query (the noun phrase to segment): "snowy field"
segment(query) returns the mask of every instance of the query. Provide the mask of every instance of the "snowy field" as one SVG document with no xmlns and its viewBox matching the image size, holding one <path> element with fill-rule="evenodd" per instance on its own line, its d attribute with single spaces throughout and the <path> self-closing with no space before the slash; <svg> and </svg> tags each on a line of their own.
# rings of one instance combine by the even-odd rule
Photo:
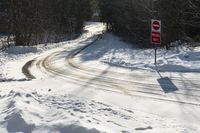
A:
<svg viewBox="0 0 200 133">
<path fill-rule="evenodd" d="M 52 44 L 45 45 L 41 44 L 36 47 L 13 47 L 5 51 L 0 53 L 0 133 L 64 133 L 200 133 L 200 86 L 200 73 L 200 48 L 193 48 L 181 47 L 177 48 L 172 51 L 158 50 L 158 64 L 156 68 L 154 65 L 154 50 L 150 49 L 142 50 L 133 45 L 122 42 L 119 38 L 109 34 L 105 34 L 89 47 L 83 48 L 98 38 L 105 28 L 103 24 L 99 23 L 88 23 L 85 28 L 86 32 L 75 40 Z M 30 62 L 25 69 L 35 78 L 27 78 L 22 69 L 27 62 Z"/>
</svg>

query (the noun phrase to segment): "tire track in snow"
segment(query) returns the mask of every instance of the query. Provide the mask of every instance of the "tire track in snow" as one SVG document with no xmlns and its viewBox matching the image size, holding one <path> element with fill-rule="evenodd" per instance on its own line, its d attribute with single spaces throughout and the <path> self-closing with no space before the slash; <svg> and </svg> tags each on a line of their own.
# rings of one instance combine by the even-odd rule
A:
<svg viewBox="0 0 200 133">
<path fill-rule="evenodd" d="M 112 92 L 130 95 L 130 96 L 134 96 L 150 98 L 152 99 L 165 101 L 170 102 L 174 102 L 184 104 L 198 105 L 200 104 L 186 101 L 179 101 L 175 99 L 164 98 L 163 96 L 164 96 L 163 92 L 161 90 L 151 89 L 151 91 L 147 91 L 149 88 L 149 84 L 145 84 L 138 82 L 122 81 L 125 82 L 131 82 L 127 84 L 122 84 L 119 80 L 120 84 L 118 84 L 118 81 L 114 80 L 115 82 L 106 80 L 109 77 L 105 77 L 105 79 L 99 78 L 98 78 L 94 80 L 91 79 L 95 77 L 88 76 L 88 77 L 84 75 L 73 73 L 73 72 L 77 70 L 73 70 L 71 69 L 75 66 L 73 65 L 67 66 L 69 67 L 71 72 L 70 73 L 66 73 L 65 70 L 60 70 L 52 66 L 51 62 L 55 56 L 59 55 L 59 52 L 56 52 L 48 56 L 43 60 L 37 63 L 41 70 L 41 65 L 49 75 L 54 76 L 59 76 L 65 79 L 66 80 L 71 80 L 69 81 L 84 86 L 88 81 L 92 80 L 94 82 L 90 82 L 90 86 L 91 86 L 99 90 L 107 91 Z M 121 86 L 124 86 L 130 84 L 130 83 L 135 85 L 132 87 L 138 88 L 140 89 L 138 89 L 132 90 L 134 89 L 128 90 Z M 150 84 L 152 88 L 158 88 L 159 86 L 158 84 L 157 86 L 154 84 Z M 148 94 L 148 95 L 144 95 L 129 93 L 132 92 Z M 112 90 L 106 88 L 114 88 L 115 90 L 112 89 Z M 72 56 L 68 56 L 67 58 L 71 57 Z M 181 94 L 179 95 L 183 95 L 185 94 Z M 151 96 L 149 96 L 150 93 Z M 192 97 L 194 96 L 192 95 L 191 95 Z M 103 89 L 101 88 L 104 87 Z"/>
<path fill-rule="evenodd" d="M 29 79 L 35 79 L 35 78 L 31 73 L 29 70 L 29 69 L 35 61 L 36 60 L 32 60 L 30 61 L 29 61 L 23 66 L 22 71 L 25 76 Z"/>
<path fill-rule="evenodd" d="M 25 66 L 23 67 L 27 77 L 32 79 L 32 75 L 29 69 L 32 66 L 33 62 L 37 64 L 35 65 L 44 73 L 50 76 L 56 76 L 64 78 L 64 80 L 67 80 L 72 83 L 78 84 L 82 86 L 86 85 L 94 88 L 99 90 L 117 93 L 133 96 L 151 98 L 151 99 L 164 101 L 171 102 L 179 103 L 183 104 L 200 105 L 198 102 L 190 102 L 186 100 L 183 101 L 172 98 L 167 98 L 161 89 L 160 85 L 153 83 L 149 83 L 141 81 L 142 82 L 136 81 L 121 80 L 112 77 L 104 76 L 106 72 L 99 71 L 98 69 L 90 68 L 84 68 L 80 66 L 77 65 L 73 60 L 73 58 L 83 50 L 85 49 L 94 43 L 98 38 L 96 40 L 91 43 L 83 47 L 80 47 L 76 49 L 71 51 L 67 56 L 65 60 L 66 61 L 65 65 L 68 71 L 66 73 L 66 69 L 59 69 L 53 66 L 52 62 L 56 56 L 59 56 L 62 52 L 66 52 L 64 51 L 59 51 L 52 53 L 48 56 L 43 59 L 38 60 L 34 60 L 27 62 Z M 181 95 L 189 97 L 200 97 L 199 95 L 197 95 L 191 94 L 193 95 L 178 92 L 174 92 L 175 95 Z M 119 77 L 120 73 L 112 72 L 107 72 L 110 74 L 115 75 L 116 73 Z M 124 86 L 129 86 L 130 84 L 132 88 L 130 89 L 125 88 Z M 200 91 L 199 89 L 193 89 L 189 91 L 196 91 L 196 92 Z M 176 87 L 183 87 L 180 82 L 180 84 Z M 143 78 L 140 76 L 135 76 L 135 78 Z M 97 75 L 96 73 L 100 73 L 102 75 Z M 174 78 L 174 80 L 179 80 L 176 78 Z"/>
</svg>

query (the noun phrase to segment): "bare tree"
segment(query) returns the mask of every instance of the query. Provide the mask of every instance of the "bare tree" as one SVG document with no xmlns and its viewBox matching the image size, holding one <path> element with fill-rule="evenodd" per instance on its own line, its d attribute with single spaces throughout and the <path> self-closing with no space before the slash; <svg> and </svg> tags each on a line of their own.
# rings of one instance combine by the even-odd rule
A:
<svg viewBox="0 0 200 133">
<path fill-rule="evenodd" d="M 107 24 L 107 29 L 123 37 L 123 38 L 127 38 L 132 41 L 151 46 L 149 42 L 150 42 L 149 38 L 150 34 L 150 27 L 151 19 L 162 19 L 162 39 L 163 43 L 162 44 L 167 46 L 173 41 L 185 38 L 185 36 L 193 36 L 200 33 L 200 4 L 200 0 L 141 0 L 122 0 L 124 1 L 118 0 L 99 0 L 100 5 L 101 17 L 102 21 Z"/>
<path fill-rule="evenodd" d="M 7 15 L 7 19 L 3 20 L 4 22 L 8 21 L 8 27 L 6 30 L 9 34 L 13 34 L 15 39 L 16 45 L 32 45 L 40 43 L 51 42 L 56 42 L 60 41 L 68 36 L 82 32 L 83 24 L 84 20 L 88 18 L 91 14 L 90 9 L 90 0 L 57 0 L 59 1 L 51 0 L 3 0 L 2 3 L 6 4 L 5 10 Z"/>
</svg>

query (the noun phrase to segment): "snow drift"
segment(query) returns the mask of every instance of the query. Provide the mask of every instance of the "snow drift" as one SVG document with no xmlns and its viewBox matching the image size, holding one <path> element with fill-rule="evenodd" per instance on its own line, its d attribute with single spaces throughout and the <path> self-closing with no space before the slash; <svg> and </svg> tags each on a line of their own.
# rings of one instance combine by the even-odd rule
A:
<svg viewBox="0 0 200 133">
<path fill-rule="evenodd" d="M 46 132 L 73 133 L 99 133 L 101 132 L 96 129 L 92 128 L 91 129 L 87 127 L 82 125 L 78 120 L 74 120 L 71 116 L 76 115 L 67 111 L 72 110 L 74 111 L 74 113 L 83 111 L 84 110 L 83 106 L 82 109 L 78 105 L 78 104 L 83 105 L 81 103 L 77 103 L 76 99 L 65 97 L 65 101 L 58 101 L 59 106 L 54 107 L 54 104 L 58 104 L 55 101 L 60 100 L 55 97 L 50 97 L 46 99 L 53 99 L 49 103 L 45 103 L 46 98 L 39 95 L 35 92 L 32 92 L 32 94 L 20 92 L 16 92 L 12 91 L 9 94 L 5 95 L 0 98 L 1 110 L 1 115 L 0 120 L 4 120 L 5 121 L 0 121 L 1 126 L 0 127 L 0 131 L 6 132 L 10 132 L 37 133 Z M 68 110 L 59 110 L 59 108 L 65 107 L 64 104 L 67 104 Z M 63 113 L 63 112 L 67 112 L 68 113 Z"/>
</svg>

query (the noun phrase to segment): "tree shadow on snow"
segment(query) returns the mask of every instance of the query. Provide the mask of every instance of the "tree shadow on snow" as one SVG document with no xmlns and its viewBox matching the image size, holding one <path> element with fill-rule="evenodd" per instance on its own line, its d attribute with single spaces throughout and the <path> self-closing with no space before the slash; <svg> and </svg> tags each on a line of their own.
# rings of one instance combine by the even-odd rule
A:
<svg viewBox="0 0 200 133">
<path fill-rule="evenodd" d="M 1 79 L 0 77 L 0 83 L 3 82 L 1 83 L 6 82 L 18 82 L 31 81 L 31 79 L 24 79 L 26 78 L 20 79 L 14 79 L 10 78 L 6 79 L 6 78 Z"/>
<path fill-rule="evenodd" d="M 28 124 L 23 118 L 21 114 L 17 113 L 13 113 L 10 119 L 8 120 L 7 121 L 7 131 L 10 133 L 22 132 L 23 133 L 32 133 L 32 132 L 35 127 L 35 125 L 33 124 Z"/>
<path fill-rule="evenodd" d="M 112 52 L 109 54 L 114 55 L 115 55 L 116 51 L 121 50 L 122 50 L 122 47 L 118 47 L 117 44 L 113 49 L 113 44 L 115 39 L 108 37 L 111 35 L 107 34 L 105 34 L 103 35 L 97 40 L 96 41 L 96 42 L 92 44 L 94 45 L 91 45 L 82 51 L 81 50 L 81 54 L 80 59 L 84 62 L 96 60 L 99 60 L 101 58 L 109 51 Z"/>
</svg>

